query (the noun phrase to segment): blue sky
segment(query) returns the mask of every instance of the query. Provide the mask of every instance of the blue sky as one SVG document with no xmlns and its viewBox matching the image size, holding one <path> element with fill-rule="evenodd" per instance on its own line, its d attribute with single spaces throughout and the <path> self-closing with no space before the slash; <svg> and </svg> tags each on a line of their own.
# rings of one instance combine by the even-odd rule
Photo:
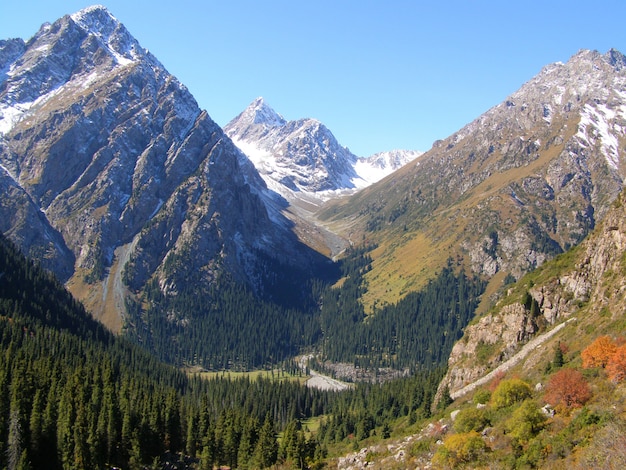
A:
<svg viewBox="0 0 626 470">
<path fill-rule="evenodd" d="M 556 61 L 565 62 L 580 49 L 594 49 L 604 52 L 613 47 L 626 54 L 626 0 L 513 1 L 323 0 L 305 2 L 296 0 L 144 1 L 7 0 L 0 2 L 0 40 L 13 37 L 30 38 L 44 22 L 50 22 L 97 2 L 105 5 L 164 66 L 190 89 L 200 105 L 219 125 L 225 125 L 259 95 L 288 120 L 311 117 L 322 121 L 342 144 L 360 156 L 397 148 L 428 150 L 436 139 L 445 138 L 503 100 L 540 71 L 543 66 Z"/>
</svg>

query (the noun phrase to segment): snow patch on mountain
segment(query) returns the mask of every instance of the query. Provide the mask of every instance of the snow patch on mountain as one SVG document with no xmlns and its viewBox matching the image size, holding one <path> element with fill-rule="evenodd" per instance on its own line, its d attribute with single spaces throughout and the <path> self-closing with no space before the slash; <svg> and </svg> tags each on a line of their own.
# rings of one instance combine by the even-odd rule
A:
<svg viewBox="0 0 626 470">
<path fill-rule="evenodd" d="M 577 137 L 584 143 L 593 147 L 598 141 L 608 164 L 613 168 L 617 170 L 620 162 L 619 153 L 619 143 L 616 135 L 618 132 L 623 134 L 625 130 L 618 126 L 614 126 L 613 123 L 617 113 L 606 106 L 599 104 L 594 107 L 587 103 L 581 113 Z"/>
<path fill-rule="evenodd" d="M 233 142 L 250 160 L 258 170 L 268 174 L 270 174 L 277 168 L 278 164 L 270 151 L 259 147 L 255 144 L 244 140 L 240 140 L 236 138 L 232 138 Z"/>
<path fill-rule="evenodd" d="M 5 172 L 16 185 L 19 186 L 19 182 L 17 181 L 15 177 L 4 165 L 0 163 L 0 170 Z"/>
<path fill-rule="evenodd" d="M 375 154 L 369 157 L 359 158 L 354 166 L 359 179 L 353 180 L 353 183 L 360 188 L 368 186 L 379 181 L 397 170 L 403 166 L 421 156 L 424 152 L 412 150 L 394 150 Z"/>
<path fill-rule="evenodd" d="M 39 97 L 35 101 L 9 104 L 11 103 L 0 103 L 0 135 L 9 133 L 14 126 L 22 120 L 33 107 L 38 107 L 55 96 L 62 92 L 62 86 Z"/>
<path fill-rule="evenodd" d="M 38 97 L 34 101 L 18 102 L 14 102 L 12 95 L 12 91 L 17 91 L 22 84 L 22 80 L 17 80 L 9 85 L 8 91 L 0 104 L 0 135 L 7 135 L 13 128 L 17 124 L 28 115 L 31 110 L 35 110 L 43 105 L 52 98 L 63 93 L 72 87 L 78 90 L 85 90 L 102 76 L 96 70 L 86 75 L 77 75 L 73 77 L 71 81 L 62 84 L 48 92 Z M 6 75 L 13 76 L 12 71 Z"/>
<path fill-rule="evenodd" d="M 3 104 L 0 104 L 0 134 L 7 134 L 13 127 L 22 117 L 24 114 L 30 107 L 33 103 L 23 103 L 13 106 L 7 106 Z"/>
</svg>

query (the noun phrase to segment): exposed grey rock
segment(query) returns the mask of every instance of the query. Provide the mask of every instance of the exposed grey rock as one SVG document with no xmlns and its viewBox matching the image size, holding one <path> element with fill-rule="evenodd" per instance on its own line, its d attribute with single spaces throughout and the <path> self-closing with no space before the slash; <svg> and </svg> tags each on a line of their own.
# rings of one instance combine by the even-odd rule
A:
<svg viewBox="0 0 626 470">
<path fill-rule="evenodd" d="M 473 385 L 483 383 L 497 371 L 515 358 L 520 359 L 510 365 L 515 365 L 524 358 L 527 353 L 541 344 L 541 337 L 547 339 L 576 318 L 574 314 L 580 311 L 581 305 L 586 305 L 586 314 L 593 314 L 605 310 L 615 316 L 621 315 L 626 297 L 626 281 L 613 273 L 623 272 L 623 254 L 626 249 L 626 213 L 624 202 L 625 194 L 621 193 L 599 226 L 580 246 L 574 267 L 563 271 L 546 281 L 528 288 L 528 292 L 540 310 L 534 314 L 519 302 L 511 303 L 486 314 L 465 329 L 463 338 L 455 344 L 448 360 L 448 372 L 439 386 L 440 391 L 447 387 L 454 398 L 474 389 Z M 490 352 L 487 362 L 480 363 L 476 359 L 478 350 L 486 346 Z M 538 336 L 539 329 L 537 325 L 539 319 L 548 326 L 548 331 Z"/>
<path fill-rule="evenodd" d="M 322 123 L 313 119 L 303 119 L 295 121 L 287 121 L 266 104 L 262 98 L 258 98 L 245 110 L 225 126 L 224 130 L 252 160 L 262 174 L 275 173 L 272 178 L 290 190 L 296 192 L 300 191 L 315 192 L 355 187 L 350 181 L 357 176 L 353 167 L 357 159 L 348 149 L 341 147 L 332 134 Z"/>
<path fill-rule="evenodd" d="M 567 62 L 549 65 L 511 96 L 445 141 L 440 142 L 431 164 L 428 153 L 422 160 L 421 171 L 432 165 L 431 174 L 440 174 L 451 193 L 464 194 L 495 174 L 501 174 L 502 181 L 511 180 L 504 187 L 486 198 L 480 206 L 473 208 L 473 231 L 486 234 L 480 241 L 464 244 L 472 261 L 472 270 L 490 276 L 499 271 L 508 271 L 518 278 L 524 273 L 539 266 L 553 255 L 580 242 L 602 217 L 623 186 L 623 144 L 626 134 L 626 74 L 623 67 L 624 55 L 612 50 L 603 55 L 594 51 L 580 51 Z M 509 223 L 501 218 L 505 204 L 515 214 L 520 214 L 525 223 L 516 226 L 513 216 Z M 497 244 L 489 244 L 488 233 L 495 230 Z"/>
<path fill-rule="evenodd" d="M 74 270 L 74 255 L 67 247 L 61 234 L 51 226 L 48 220 L 31 198 L 17 183 L 4 168 L 0 167 L 0 231 L 20 247 L 26 256 L 38 260 L 43 267 L 56 273 L 59 278 L 64 281 L 70 278 Z"/>
</svg>

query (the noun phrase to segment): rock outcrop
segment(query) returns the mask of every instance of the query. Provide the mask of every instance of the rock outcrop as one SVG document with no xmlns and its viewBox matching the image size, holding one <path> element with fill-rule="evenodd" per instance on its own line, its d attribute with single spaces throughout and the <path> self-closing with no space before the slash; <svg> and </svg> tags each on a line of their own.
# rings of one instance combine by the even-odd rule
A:
<svg viewBox="0 0 626 470">
<path fill-rule="evenodd" d="M 454 346 L 448 361 L 448 371 L 439 388 L 440 394 L 446 387 L 454 398 L 473 389 L 470 385 L 476 382 L 517 356 L 524 356 L 539 345 L 538 340 L 542 338 L 546 340 L 569 320 L 584 316 L 598 319 L 602 312 L 614 319 L 624 315 L 624 307 L 626 300 L 626 262 L 624 255 L 626 248 L 626 217 L 625 194 L 621 193 L 601 223 L 587 239 L 561 259 L 553 263 L 559 267 L 556 271 L 547 266 L 545 276 L 541 270 L 538 277 L 542 282 L 529 286 L 525 296 L 520 302 L 518 290 L 511 289 L 509 296 L 505 297 L 488 313 L 479 318 L 465 329 L 464 336 Z M 511 367 L 520 361 L 511 361 Z"/>
</svg>

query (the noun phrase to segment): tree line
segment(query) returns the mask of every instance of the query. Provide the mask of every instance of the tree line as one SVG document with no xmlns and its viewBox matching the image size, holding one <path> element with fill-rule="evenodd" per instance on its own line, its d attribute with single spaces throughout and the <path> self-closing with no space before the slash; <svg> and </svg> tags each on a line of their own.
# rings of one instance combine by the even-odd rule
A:
<svg viewBox="0 0 626 470">
<path fill-rule="evenodd" d="M 329 268 L 330 273 L 307 279 L 301 273 L 274 266 L 279 273 L 271 291 L 259 296 L 246 286 L 225 276 L 219 279 L 202 295 L 198 295 L 193 286 L 169 296 L 165 296 L 155 281 L 148 283 L 144 297 L 128 305 L 129 318 L 134 327 L 127 330 L 128 337 L 149 350 L 163 361 L 178 365 L 190 364 L 213 370 L 246 370 L 270 367 L 289 359 L 305 349 L 320 351 L 323 359 L 335 362 L 350 362 L 357 366 L 373 370 L 383 366 L 399 369 L 435 368 L 446 363 L 450 350 L 473 315 L 485 286 L 484 282 L 453 267 L 451 262 L 420 291 L 411 293 L 397 303 L 377 308 L 367 319 L 360 300 L 367 287 L 365 275 L 372 266 L 367 247 L 351 248 L 345 258 Z M 337 279 L 344 281 L 337 287 Z"/>
</svg>

